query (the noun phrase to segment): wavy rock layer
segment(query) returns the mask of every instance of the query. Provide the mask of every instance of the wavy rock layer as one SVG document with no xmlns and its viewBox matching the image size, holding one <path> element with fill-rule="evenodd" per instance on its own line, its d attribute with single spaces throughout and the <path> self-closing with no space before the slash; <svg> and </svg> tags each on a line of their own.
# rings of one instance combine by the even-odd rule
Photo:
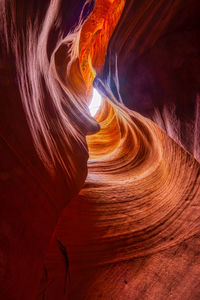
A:
<svg viewBox="0 0 200 300">
<path fill-rule="evenodd" d="M 36 299 L 78 299 L 199 299 L 200 292 L 199 279 L 199 227 L 200 167 L 198 162 L 179 145 L 199 158 L 199 109 L 198 44 L 199 6 L 198 1 L 143 1 L 106 0 L 88 1 L 20 1 L 2 0 L 0 4 L 1 25 L 1 91 L 0 132 L 1 168 L 0 173 L 2 197 L 0 239 L 1 269 L 0 298 L 7 300 Z M 93 83 L 103 96 L 102 105 L 94 120 L 89 114 L 88 105 Z M 173 31 L 193 31 L 182 34 L 177 32 L 170 37 Z M 185 97 L 183 102 L 177 100 L 177 95 Z M 189 107 L 191 94 L 193 99 L 191 111 Z M 57 218 L 66 205 L 56 227 Z M 149 119 L 155 120 L 165 132 Z M 186 17 L 187 8 L 191 13 L 191 17 Z M 170 81 L 171 75 L 178 81 Z M 186 27 L 188 21 L 192 26 Z M 130 110 L 126 106 L 141 113 Z M 169 137 L 173 137 L 180 145 Z M 44 261 L 43 276 L 41 276 Z"/>
<path fill-rule="evenodd" d="M 194 156 L 198 161 L 200 152 L 199 125 L 200 116 L 199 113 L 199 98 L 200 88 L 199 65 L 200 60 L 199 53 L 199 40 L 200 18 L 199 13 L 200 5 L 199 1 L 194 0 L 190 1 L 153 1 L 142 1 L 127 1 L 122 16 L 110 41 L 105 62 L 103 76 L 104 80 L 109 80 L 115 77 L 115 66 L 116 62 L 112 59 L 117 55 L 117 64 L 120 87 L 120 93 L 126 106 L 135 111 L 151 119 L 167 132 L 167 134 Z M 113 82 L 113 80 L 111 87 L 114 93 Z M 108 71 L 112 74 L 108 76 Z"/>
<path fill-rule="evenodd" d="M 130 111 L 128 119 L 120 118 L 120 126 L 121 138 L 118 147 L 109 155 L 89 161 L 89 166 L 88 176 L 84 187 L 79 194 L 79 197 L 72 201 L 65 210 L 58 225 L 57 236 L 67 250 L 70 266 L 71 285 L 72 290 L 70 298 L 75 299 L 94 299 L 93 293 L 96 288 L 104 294 L 103 299 L 109 299 L 111 291 L 103 292 L 103 286 L 107 286 L 106 279 L 99 281 L 95 278 L 95 284 L 91 283 L 89 289 L 84 277 L 89 276 L 89 280 L 93 282 L 90 276 L 96 276 L 96 271 L 102 277 L 104 272 L 116 267 L 116 263 L 129 260 L 133 261 L 139 257 L 145 257 L 177 245 L 190 238 L 199 232 L 200 167 L 197 162 L 159 129 L 154 123 Z M 116 278 L 113 276 L 110 288 L 115 295 Z M 136 286 L 129 285 L 130 295 L 135 293 Z M 124 299 L 124 292 L 120 293 L 119 299 Z M 98 266 L 103 266 L 100 272 Z"/>
<path fill-rule="evenodd" d="M 84 2 L 79 0 L 74 4 L 70 1 L 6 1 L 2 0 L 0 4 L 0 99 L 0 189 L 1 198 L 0 209 L 0 299 L 10 300 L 35 299 L 37 294 L 43 267 L 44 259 L 47 248 L 61 211 L 72 198 L 77 194 L 84 182 L 87 174 L 87 164 L 88 154 L 85 137 L 86 133 L 96 131 L 98 127 L 96 123 L 88 118 L 80 117 L 81 107 L 75 99 L 76 95 L 69 91 L 69 84 L 64 87 L 55 70 L 55 56 L 57 50 L 78 19 Z M 87 17 L 93 7 L 90 5 L 82 17 Z M 86 108 L 83 113 L 87 115 Z"/>
<path fill-rule="evenodd" d="M 96 134 L 87 137 L 90 156 L 88 164 L 88 175 L 85 184 L 78 197 L 73 200 L 65 209 L 56 230 L 56 238 L 64 250 L 68 273 L 64 285 L 66 289 L 66 297 L 70 299 L 156 299 L 188 299 L 197 297 L 200 292 L 198 281 L 199 272 L 198 263 L 199 259 L 198 240 L 199 233 L 200 167 L 196 160 L 177 144 L 151 121 L 134 112 L 129 110 L 116 101 L 122 101 L 131 106 L 135 100 L 133 91 L 125 88 L 132 82 L 130 70 L 132 65 L 126 61 L 133 55 L 131 45 L 137 45 L 139 57 L 146 47 L 152 47 L 163 33 L 171 20 L 180 8 L 180 2 L 176 2 L 172 5 L 163 2 L 157 3 L 152 0 L 144 13 L 143 4 L 130 2 L 126 4 L 121 18 L 109 45 L 109 49 L 102 78 L 104 83 L 96 78 L 95 85 L 102 94 L 104 101 L 99 111 L 95 117 L 102 129 Z M 142 46 L 139 41 L 146 28 L 150 30 L 150 24 L 156 21 L 155 16 L 159 12 L 167 17 L 157 22 L 151 31 L 148 39 L 144 39 Z M 81 72 L 86 83 L 90 82 L 90 68 L 85 74 Z M 175 129 L 176 124 L 170 121 L 170 112 L 166 117 L 169 123 Z M 143 102 L 140 101 L 140 111 L 145 113 L 145 106 L 143 111 Z M 47 266 L 51 267 L 50 255 L 46 262 Z M 142 28 L 145 12 L 148 17 Z M 50 287 L 46 294 L 51 300 Z M 136 39 L 130 38 L 134 31 Z M 97 73 L 101 73 L 101 68 L 97 69 Z M 189 278 L 184 274 L 188 270 Z M 121 83 L 119 86 L 118 75 Z M 187 285 L 187 291 L 183 291 Z M 120 95 L 121 90 L 125 92 Z M 84 60 L 80 60 L 80 65 Z"/>
</svg>

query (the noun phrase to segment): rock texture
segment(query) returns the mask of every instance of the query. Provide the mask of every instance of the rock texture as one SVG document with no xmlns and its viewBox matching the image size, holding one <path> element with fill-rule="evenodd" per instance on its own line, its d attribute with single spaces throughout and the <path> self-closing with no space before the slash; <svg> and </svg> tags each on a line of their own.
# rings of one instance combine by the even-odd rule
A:
<svg viewBox="0 0 200 300">
<path fill-rule="evenodd" d="M 7 300 L 45 299 L 49 300 L 62 299 L 80 300 L 89 299 L 119 300 L 146 299 L 200 299 L 199 236 L 200 197 L 199 132 L 199 2 L 178 0 L 126 1 L 122 0 L 72 1 L 53 0 L 49 1 L 4 1 L 0 2 L 1 50 L 0 60 L 1 74 L 0 145 L 1 152 L 0 179 L 1 188 L 0 224 L 0 298 Z M 94 119 L 89 115 L 88 105 L 91 96 L 92 84 L 98 89 L 103 99 L 101 107 Z"/>
</svg>

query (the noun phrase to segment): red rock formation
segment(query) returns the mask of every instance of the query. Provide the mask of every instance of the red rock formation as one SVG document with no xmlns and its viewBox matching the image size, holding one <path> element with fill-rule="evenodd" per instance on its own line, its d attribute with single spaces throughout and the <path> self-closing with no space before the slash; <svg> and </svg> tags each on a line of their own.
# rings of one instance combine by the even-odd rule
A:
<svg viewBox="0 0 200 300">
<path fill-rule="evenodd" d="M 126 106 L 140 113 L 156 122 L 159 126 L 167 132 L 171 137 L 199 160 L 199 99 L 200 84 L 199 71 L 199 35 L 200 23 L 199 13 L 200 5 L 199 1 L 194 0 L 190 1 L 180 1 L 175 1 L 131 1 L 127 1 L 123 14 L 112 38 L 109 47 L 104 72 L 104 78 L 108 77 L 108 70 L 112 70 L 111 79 L 115 74 L 115 60 L 112 59 L 117 55 L 118 61 L 118 74 L 120 85 L 120 94 Z"/>
<path fill-rule="evenodd" d="M 1 116 L 0 120 L 2 205 L 1 210 L 1 272 L 0 295 L 2 299 L 120 299 L 198 299 L 200 294 L 199 277 L 199 226 L 200 166 L 193 156 L 199 159 L 198 100 L 199 85 L 197 67 L 199 62 L 198 49 L 198 1 L 179 1 L 123 1 L 97 0 L 93 9 L 91 0 L 74 2 L 55 1 L 1 2 L 1 44 L 3 48 L 1 56 Z M 89 114 L 87 106 L 95 76 L 94 84 L 103 97 L 103 104 L 93 120 Z M 195 100 L 189 111 L 189 103 L 191 94 Z"/>
<path fill-rule="evenodd" d="M 44 256 L 59 215 L 67 203 L 80 189 L 86 177 L 88 156 L 85 136 L 87 132 L 93 132 L 99 126 L 90 118 L 80 117 L 80 109 L 86 113 L 86 109 L 77 107 L 76 96 L 63 87 L 56 76 L 53 56 L 58 46 L 63 40 L 62 36 L 67 34 L 76 20 L 73 11 L 79 16 L 83 3 L 80 1 L 75 5 L 58 1 L 1 1 L 0 5 L 1 19 L 1 94 L 0 129 L 1 167 L 0 176 L 1 180 L 0 235 L 1 252 L 0 285 L 0 299 L 35 299 L 43 267 Z"/>
</svg>

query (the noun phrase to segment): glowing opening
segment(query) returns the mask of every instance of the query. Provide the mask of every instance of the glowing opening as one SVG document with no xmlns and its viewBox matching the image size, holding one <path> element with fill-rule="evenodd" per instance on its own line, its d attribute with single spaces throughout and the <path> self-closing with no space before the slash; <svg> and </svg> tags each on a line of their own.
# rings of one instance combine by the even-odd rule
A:
<svg viewBox="0 0 200 300">
<path fill-rule="evenodd" d="M 93 92 L 92 99 L 89 105 L 90 114 L 93 116 L 95 116 L 101 104 L 102 98 L 101 96 L 95 88 L 93 88 Z"/>
</svg>

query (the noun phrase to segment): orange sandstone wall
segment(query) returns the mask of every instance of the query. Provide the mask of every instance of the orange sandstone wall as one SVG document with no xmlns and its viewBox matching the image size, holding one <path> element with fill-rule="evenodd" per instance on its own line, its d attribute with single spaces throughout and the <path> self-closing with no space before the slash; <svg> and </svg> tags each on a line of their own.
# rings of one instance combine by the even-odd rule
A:
<svg viewBox="0 0 200 300">
<path fill-rule="evenodd" d="M 7 300 L 30 299 L 78 299 L 120 299 L 198 299 L 200 294 L 199 279 L 199 227 L 200 167 L 195 158 L 199 159 L 199 109 L 198 105 L 199 97 L 198 55 L 199 1 L 126 1 L 122 0 L 72 1 L 9 1 L 0 2 L 1 25 L 1 53 L 0 57 L 1 75 L 0 145 L 1 153 L 0 179 L 2 200 L 0 210 L 0 226 L 1 265 L 0 298 Z M 94 120 L 89 113 L 88 107 L 93 83 L 103 97 L 102 105 Z"/>
<path fill-rule="evenodd" d="M 146 118 L 145 103 L 139 100 L 140 110 L 144 116 L 126 108 L 121 102 L 121 100 L 129 107 L 134 107 L 135 95 L 131 85 L 136 78 L 132 77 L 134 61 L 147 49 L 153 47 L 164 33 L 166 29 L 181 9 L 183 3 L 177 1 L 172 4 L 168 1 L 142 3 L 137 1 L 126 2 L 121 18 L 110 40 L 103 72 L 104 54 L 104 42 L 97 38 L 101 35 L 102 25 L 101 12 L 107 22 L 107 1 L 102 8 L 97 0 L 95 9 L 82 28 L 79 47 L 81 74 L 89 91 L 95 74 L 97 74 L 94 84 L 103 97 L 103 103 L 95 118 L 99 123 L 101 131 L 87 137 L 89 150 L 88 175 L 84 185 L 79 194 L 64 210 L 56 228 L 55 235 L 57 247 L 53 241 L 46 259 L 46 269 L 50 270 L 49 281 L 55 281 L 44 292 L 48 299 L 54 299 L 58 290 L 63 289 L 63 298 L 72 299 L 169 299 L 195 299 L 200 293 L 198 282 L 199 270 L 198 264 L 199 260 L 198 240 L 199 234 L 199 201 L 200 197 L 199 180 L 199 163 L 175 142 L 154 123 Z M 62 255 L 55 264 L 55 254 L 61 252 L 66 266 L 63 272 Z M 107 46 L 107 35 L 102 35 Z M 58 284 L 62 277 L 62 285 L 58 288 Z M 140 93 L 146 93 L 145 89 Z M 90 96 L 90 90 L 86 97 Z M 168 119 L 170 123 L 170 113 Z"/>
</svg>

